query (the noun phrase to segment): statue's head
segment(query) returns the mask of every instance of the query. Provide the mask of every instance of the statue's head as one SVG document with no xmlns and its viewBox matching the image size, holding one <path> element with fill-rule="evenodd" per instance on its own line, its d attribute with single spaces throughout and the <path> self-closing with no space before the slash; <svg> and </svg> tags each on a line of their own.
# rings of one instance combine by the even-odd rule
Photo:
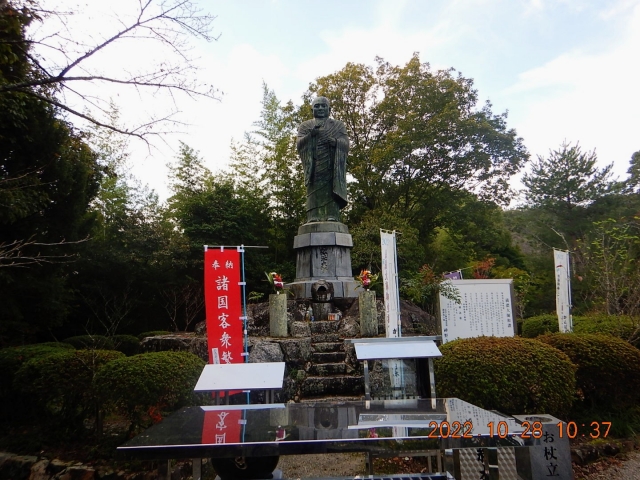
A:
<svg viewBox="0 0 640 480">
<path fill-rule="evenodd" d="M 312 106 L 314 118 L 328 118 L 331 110 L 330 103 L 329 99 L 323 96 L 319 96 L 314 99 L 312 103 Z"/>
</svg>

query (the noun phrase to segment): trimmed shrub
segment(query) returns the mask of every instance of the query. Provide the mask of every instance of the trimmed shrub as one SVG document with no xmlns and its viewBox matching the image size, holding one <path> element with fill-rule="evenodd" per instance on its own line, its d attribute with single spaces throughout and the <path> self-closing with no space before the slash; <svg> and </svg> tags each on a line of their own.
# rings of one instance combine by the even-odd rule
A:
<svg viewBox="0 0 640 480">
<path fill-rule="evenodd" d="M 149 337 L 167 335 L 171 335 L 172 332 L 168 331 L 160 330 L 156 331 L 151 331 L 138 334 L 138 338 L 141 342 L 144 338 Z"/>
<path fill-rule="evenodd" d="M 523 321 L 521 335 L 526 338 L 534 338 L 547 333 L 559 332 L 559 323 L 556 315 L 547 314 L 545 315 L 541 315 L 528 318 Z"/>
<path fill-rule="evenodd" d="M 620 316 L 600 314 L 591 314 L 593 315 L 573 316 L 573 333 L 608 334 L 627 340 L 630 338 L 638 326 L 638 320 L 628 316 Z M 559 329 L 557 316 L 552 314 L 548 314 L 528 318 L 524 320 L 522 328 L 522 336 L 526 338 L 534 338 L 544 334 L 553 333 L 557 333 Z"/>
<path fill-rule="evenodd" d="M 620 316 L 599 314 L 601 315 L 578 316 L 573 319 L 574 330 L 573 333 L 588 334 L 609 334 L 627 341 L 638 327 L 638 321 L 628 316 Z"/>
<path fill-rule="evenodd" d="M 36 400 L 41 412 L 48 414 L 51 418 L 60 420 L 64 427 L 71 431 L 80 430 L 84 419 L 96 413 L 98 404 L 94 384 L 94 377 L 101 368 L 109 362 L 125 356 L 120 352 L 109 350 L 59 350 L 58 352 L 33 358 L 22 365 L 15 375 L 14 386 L 16 390 L 29 395 Z"/>
<path fill-rule="evenodd" d="M 544 342 L 564 352 L 577 367 L 576 377 L 578 389 L 584 399 L 582 406 L 589 408 L 620 410 L 634 407 L 640 400 L 640 351 L 624 340 L 608 335 L 582 334 L 551 334 L 538 337 L 539 341 Z"/>
<path fill-rule="evenodd" d="M 78 350 L 88 349 L 97 350 L 115 350 L 114 343 L 107 337 L 100 335 L 84 335 L 80 336 L 76 336 L 65 339 L 64 342 L 73 345 Z"/>
<path fill-rule="evenodd" d="M 33 358 L 43 356 L 73 348 L 70 344 L 53 342 L 12 347 L 0 349 L 0 397 L 8 394 L 13 391 L 13 381 L 16 371 L 20 368 L 22 364 Z"/>
<path fill-rule="evenodd" d="M 196 404 L 197 398 L 193 389 L 206 363 L 195 355 L 187 352 L 166 351 L 147 353 L 119 359 L 104 366 L 96 376 L 96 384 L 104 398 L 108 402 L 131 421 L 130 431 L 141 426 L 147 426 L 153 421 L 160 419 L 162 411 L 175 409 L 188 404 Z"/>
<path fill-rule="evenodd" d="M 546 413 L 557 416 L 564 416 L 570 409 L 575 395 L 575 367 L 566 355 L 554 348 L 536 340 L 517 338 L 476 337 L 478 338 L 460 339 L 440 346 L 443 356 L 435 361 L 436 386 L 439 397 L 456 397 L 486 409 L 494 409 L 506 414 Z"/>
<path fill-rule="evenodd" d="M 61 342 L 45 342 L 43 343 L 36 344 L 39 346 L 44 347 L 51 347 L 63 349 L 75 349 L 72 344 Z"/>
<path fill-rule="evenodd" d="M 131 356 L 140 353 L 140 341 L 137 337 L 130 335 L 113 335 L 111 339 L 115 347 L 115 349 L 123 353 L 127 356 Z"/>
</svg>

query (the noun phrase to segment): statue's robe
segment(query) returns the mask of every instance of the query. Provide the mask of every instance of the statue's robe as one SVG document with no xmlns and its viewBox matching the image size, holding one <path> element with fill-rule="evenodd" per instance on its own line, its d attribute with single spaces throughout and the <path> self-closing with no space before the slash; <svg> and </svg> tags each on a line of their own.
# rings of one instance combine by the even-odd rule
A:
<svg viewBox="0 0 640 480">
<path fill-rule="evenodd" d="M 340 121 L 328 118 L 323 120 L 315 119 L 304 122 L 299 126 L 297 140 L 297 148 L 303 165 L 305 186 L 307 190 L 307 222 L 326 221 L 340 221 L 340 210 L 347 205 L 346 163 L 349 147 L 349 141 L 345 125 Z M 311 132 L 315 126 L 324 120 L 324 125 L 320 128 L 317 137 L 312 137 Z M 336 138 L 336 146 L 332 147 L 328 142 L 329 138 Z"/>
</svg>

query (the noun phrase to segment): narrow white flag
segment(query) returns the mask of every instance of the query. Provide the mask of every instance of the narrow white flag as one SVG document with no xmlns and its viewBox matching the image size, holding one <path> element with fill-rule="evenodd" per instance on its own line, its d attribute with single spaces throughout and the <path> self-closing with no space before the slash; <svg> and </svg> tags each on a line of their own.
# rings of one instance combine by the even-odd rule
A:
<svg viewBox="0 0 640 480">
<path fill-rule="evenodd" d="M 556 286 L 556 308 L 559 324 L 559 331 L 563 333 L 572 332 L 573 330 L 571 311 L 570 272 L 570 265 L 569 252 L 554 249 L 555 274 Z"/>
</svg>

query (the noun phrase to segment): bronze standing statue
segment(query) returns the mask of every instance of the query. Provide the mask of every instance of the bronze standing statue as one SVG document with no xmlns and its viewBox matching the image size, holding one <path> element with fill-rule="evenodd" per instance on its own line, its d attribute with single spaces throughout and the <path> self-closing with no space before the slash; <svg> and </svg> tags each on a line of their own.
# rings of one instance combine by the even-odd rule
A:
<svg viewBox="0 0 640 480">
<path fill-rule="evenodd" d="M 307 214 L 307 223 L 328 221 L 333 222 L 340 222 L 340 210 L 347 205 L 346 162 L 349 146 L 349 141 L 344 123 L 330 118 L 330 101 L 325 97 L 316 97 L 312 104 L 314 119 L 303 122 L 299 127 L 297 137 L 297 149 L 303 165 L 305 185 L 307 190 L 306 208 Z"/>
</svg>

